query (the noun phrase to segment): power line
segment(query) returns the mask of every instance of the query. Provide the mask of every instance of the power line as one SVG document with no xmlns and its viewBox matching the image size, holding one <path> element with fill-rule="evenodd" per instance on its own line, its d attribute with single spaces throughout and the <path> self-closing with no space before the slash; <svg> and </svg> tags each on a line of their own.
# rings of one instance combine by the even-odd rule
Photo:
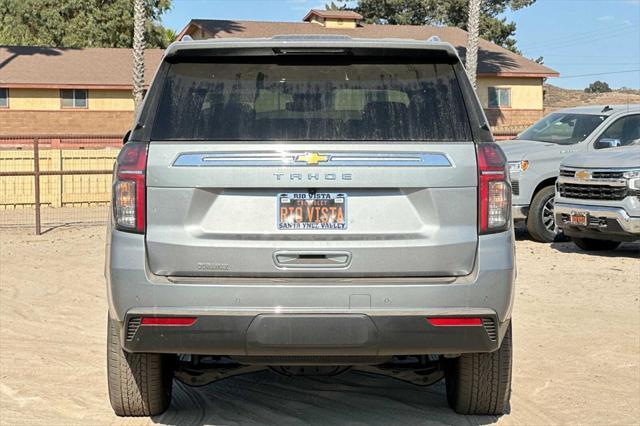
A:
<svg viewBox="0 0 640 426">
<path fill-rule="evenodd" d="M 539 2 L 550 3 L 569 2 L 574 4 L 577 3 L 587 3 L 591 2 L 596 3 L 611 3 L 615 2 L 630 3 L 635 0 L 538 0 Z"/>
<path fill-rule="evenodd" d="M 585 31 L 576 32 L 567 34 L 564 38 L 575 38 L 593 35 L 593 34 L 604 33 L 610 32 L 628 28 L 636 25 L 638 25 L 629 21 L 624 23 L 624 25 L 615 27 L 610 27 L 596 28 Z M 546 40 L 543 39 L 539 41 L 541 43 L 554 41 L 554 37 Z"/>
<path fill-rule="evenodd" d="M 547 57 L 556 57 L 571 58 L 592 59 L 620 59 L 621 55 L 604 56 L 600 55 L 576 55 L 556 54 L 546 54 L 542 55 L 546 58 Z"/>
<path fill-rule="evenodd" d="M 567 78 L 587 77 L 589 76 L 608 75 L 619 74 L 636 72 L 640 73 L 640 69 L 634 69 L 636 70 L 615 71 L 610 72 L 594 73 L 589 74 L 573 75 L 557 77 L 558 79 Z"/>
<path fill-rule="evenodd" d="M 593 35 L 579 39 L 577 39 L 562 41 L 562 38 L 558 38 L 559 41 L 548 43 L 534 45 L 524 46 L 518 46 L 523 49 L 534 50 L 538 50 L 551 47 L 561 48 L 562 47 L 569 47 L 582 44 L 603 40 L 618 37 L 623 35 L 630 30 L 634 29 L 635 26 L 630 26 L 624 28 L 616 29 L 616 32 L 613 32 L 606 34 Z"/>
<path fill-rule="evenodd" d="M 565 62 L 559 61 L 561 62 L 551 60 L 548 64 L 559 65 L 592 65 L 596 66 L 601 65 L 605 66 L 614 65 L 640 65 L 640 61 L 630 62 L 608 62 L 610 61 L 602 62 L 604 61 L 596 62 Z"/>
<path fill-rule="evenodd" d="M 608 37 L 602 37 L 595 39 L 581 40 L 583 41 L 569 43 L 549 45 L 547 46 L 542 46 L 531 49 L 526 49 L 528 50 L 539 51 L 537 52 L 543 51 L 547 49 L 555 49 L 551 51 L 553 51 L 570 47 L 583 45 L 587 45 L 606 39 L 614 38 L 618 38 L 625 33 L 619 33 L 621 34 L 612 35 Z M 545 56 L 543 52 L 541 55 Z"/>
<path fill-rule="evenodd" d="M 633 28 L 635 24 L 631 24 L 623 27 L 609 28 L 603 28 L 577 33 L 570 34 L 566 36 L 557 37 L 553 39 L 541 40 L 526 44 L 520 47 L 526 48 L 530 48 L 542 45 L 556 44 L 559 40 L 563 42 L 571 42 L 581 40 L 585 38 L 590 38 L 608 36 L 613 33 L 623 32 Z"/>
</svg>

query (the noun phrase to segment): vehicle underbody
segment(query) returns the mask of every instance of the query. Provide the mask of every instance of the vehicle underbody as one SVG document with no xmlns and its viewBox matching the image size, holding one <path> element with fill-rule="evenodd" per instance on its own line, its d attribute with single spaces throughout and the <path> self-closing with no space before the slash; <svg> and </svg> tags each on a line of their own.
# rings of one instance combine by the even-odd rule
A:
<svg viewBox="0 0 640 426">
<path fill-rule="evenodd" d="M 180 354 L 177 359 L 175 374 L 176 379 L 189 386 L 204 386 L 216 381 L 232 377 L 264 370 L 269 370 L 279 374 L 290 376 L 334 376 L 350 371 L 356 371 L 387 376 L 418 385 L 427 386 L 435 383 L 444 378 L 445 364 L 448 359 L 455 358 L 456 354 L 447 356 L 431 355 L 399 356 L 385 357 L 232 357 L 210 356 Z M 288 364 L 275 366 L 269 364 L 274 362 Z"/>
</svg>

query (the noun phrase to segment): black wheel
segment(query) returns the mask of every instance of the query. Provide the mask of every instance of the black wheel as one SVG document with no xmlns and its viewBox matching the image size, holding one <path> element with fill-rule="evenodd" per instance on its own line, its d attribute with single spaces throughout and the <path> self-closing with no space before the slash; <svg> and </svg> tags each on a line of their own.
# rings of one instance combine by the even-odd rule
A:
<svg viewBox="0 0 640 426">
<path fill-rule="evenodd" d="M 136 353 L 129 353 L 123 350 L 120 343 L 120 331 L 117 323 L 109 318 L 108 322 L 107 353 L 108 360 L 107 365 L 109 396 L 112 407 L 117 416 L 150 416 L 162 414 L 169 406 L 171 399 L 172 386 L 174 367 L 174 357 L 160 354 Z"/>
<path fill-rule="evenodd" d="M 614 250 L 622 243 L 617 241 L 594 239 L 587 238 L 583 238 L 571 237 L 572 241 L 581 249 L 587 251 L 601 251 Z"/>
<path fill-rule="evenodd" d="M 555 222 L 553 207 L 554 203 L 555 190 L 554 186 L 548 186 L 536 193 L 530 206 L 527 221 L 527 228 L 530 235 L 535 241 L 548 243 L 553 242 L 558 231 Z"/>
<path fill-rule="evenodd" d="M 512 363 L 512 348 L 511 325 L 509 325 L 499 350 L 491 353 L 481 353 L 463 354 L 459 357 L 450 361 L 445 370 L 445 377 L 448 405 L 460 414 L 483 415 L 502 415 L 508 409 L 511 391 Z"/>
</svg>

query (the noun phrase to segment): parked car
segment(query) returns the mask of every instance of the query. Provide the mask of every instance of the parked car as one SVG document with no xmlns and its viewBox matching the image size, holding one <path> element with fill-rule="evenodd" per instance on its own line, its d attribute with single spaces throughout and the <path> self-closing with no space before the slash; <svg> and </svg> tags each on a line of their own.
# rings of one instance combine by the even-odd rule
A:
<svg viewBox="0 0 640 426">
<path fill-rule="evenodd" d="M 335 374 L 353 367 L 401 377 L 425 385 L 445 378 L 448 403 L 463 414 L 500 414 L 507 410 L 511 386 L 511 318 L 515 273 L 511 193 L 506 158 L 488 130 L 482 109 L 453 46 L 438 42 L 352 39 L 348 37 L 307 36 L 177 42 L 168 48 L 128 140 L 119 155 L 114 174 L 112 219 L 108 235 L 106 269 L 109 302 L 108 377 L 111 404 L 116 414 L 123 416 L 156 415 L 168 407 L 174 377 L 192 386 L 266 367 L 287 374 Z"/>
<path fill-rule="evenodd" d="M 623 147 L 604 150 L 597 152 L 576 154 L 568 157 L 562 162 L 558 179 L 555 206 L 556 222 L 566 235 L 570 237 L 577 246 L 587 251 L 606 250 L 613 250 L 622 242 L 640 240 L 640 136 L 631 145 Z"/>
<path fill-rule="evenodd" d="M 500 144 L 508 158 L 513 192 L 513 216 L 516 221 L 525 221 L 529 233 L 534 240 L 542 242 L 550 242 L 554 240 L 558 231 L 554 216 L 554 187 L 561 161 L 570 154 L 580 152 L 589 152 L 613 146 L 627 145 L 640 138 L 640 105 L 630 105 L 594 106 L 566 109 L 557 111 L 548 115 L 523 132 L 514 141 L 507 141 Z"/>
</svg>

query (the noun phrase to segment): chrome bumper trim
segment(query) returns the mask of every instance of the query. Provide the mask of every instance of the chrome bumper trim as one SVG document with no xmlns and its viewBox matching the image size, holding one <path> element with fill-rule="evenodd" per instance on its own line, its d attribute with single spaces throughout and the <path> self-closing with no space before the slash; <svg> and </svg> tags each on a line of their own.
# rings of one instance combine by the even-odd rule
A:
<svg viewBox="0 0 640 426">
<path fill-rule="evenodd" d="M 554 210 L 555 215 L 568 214 L 570 215 L 573 212 L 586 212 L 590 215 L 596 217 L 602 217 L 616 220 L 624 231 L 633 234 L 640 234 L 640 217 L 635 217 L 629 216 L 625 210 L 621 208 L 575 204 L 555 203 Z"/>
</svg>

